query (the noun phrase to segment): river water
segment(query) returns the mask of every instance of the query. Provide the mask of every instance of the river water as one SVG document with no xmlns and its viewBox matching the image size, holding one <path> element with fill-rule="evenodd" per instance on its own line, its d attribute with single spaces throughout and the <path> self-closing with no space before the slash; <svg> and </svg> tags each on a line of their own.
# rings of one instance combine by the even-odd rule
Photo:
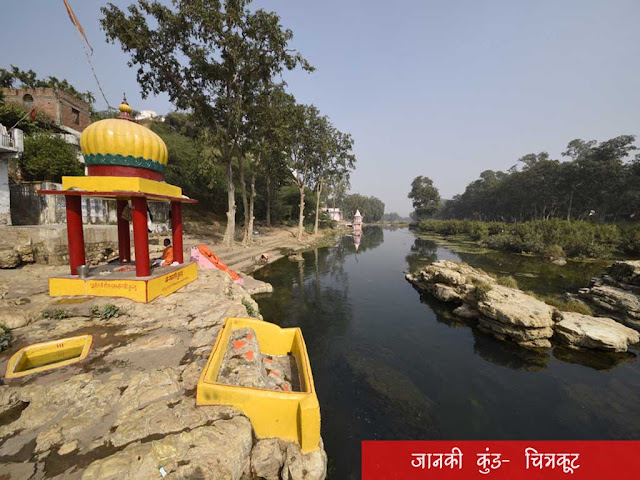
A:
<svg viewBox="0 0 640 480">
<path fill-rule="evenodd" d="M 360 440 L 514 439 L 547 440 L 562 439 L 640 439 L 640 364 L 635 355 L 580 354 L 558 347 L 545 353 L 532 352 L 491 338 L 452 316 L 450 307 L 419 294 L 404 278 L 403 271 L 419 263 L 440 259 L 462 260 L 491 272 L 512 274 L 529 289 L 541 293 L 558 293 L 561 289 L 574 290 L 584 285 L 601 265 L 570 265 L 549 270 L 537 260 L 509 254 L 458 254 L 431 241 L 417 238 L 407 229 L 387 229 L 367 227 L 357 251 L 352 237 L 342 237 L 335 246 L 304 252 L 304 263 L 283 259 L 256 271 L 256 278 L 273 283 L 274 293 L 257 298 L 264 319 L 285 327 L 300 326 L 307 345 L 322 413 L 322 434 L 329 457 L 329 479 L 347 479 L 360 477 Z"/>
</svg>

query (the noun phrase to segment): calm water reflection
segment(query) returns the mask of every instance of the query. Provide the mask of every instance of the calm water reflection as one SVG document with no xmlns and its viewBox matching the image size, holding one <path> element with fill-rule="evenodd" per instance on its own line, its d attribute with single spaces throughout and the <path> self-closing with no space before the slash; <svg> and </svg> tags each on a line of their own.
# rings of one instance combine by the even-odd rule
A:
<svg viewBox="0 0 640 480">
<path fill-rule="evenodd" d="M 330 474 L 333 479 L 360 478 L 360 441 L 370 439 L 640 439 L 640 366 L 634 354 L 622 357 L 585 355 L 561 349 L 540 353 L 528 351 L 490 338 L 452 316 L 447 306 L 420 295 L 403 277 L 403 271 L 426 258 L 461 260 L 461 256 L 430 241 L 418 239 L 407 229 L 393 230 L 370 227 L 365 229 L 357 252 L 352 237 L 343 237 L 335 246 L 304 253 L 304 263 L 284 259 L 264 268 L 255 276 L 274 285 L 275 293 L 257 299 L 265 320 L 284 326 L 300 326 L 305 336 L 322 411 L 322 433 L 330 460 Z M 463 260 L 491 271 L 490 259 L 462 255 Z M 572 276 L 563 288 L 583 286 Z M 500 268 L 511 274 L 507 261 L 502 259 Z"/>
</svg>

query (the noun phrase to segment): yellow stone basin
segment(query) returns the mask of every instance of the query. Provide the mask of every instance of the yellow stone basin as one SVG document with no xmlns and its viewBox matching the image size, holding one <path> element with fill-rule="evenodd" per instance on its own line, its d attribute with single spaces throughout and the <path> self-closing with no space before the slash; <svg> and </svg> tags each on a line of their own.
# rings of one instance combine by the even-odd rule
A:
<svg viewBox="0 0 640 480">
<path fill-rule="evenodd" d="M 69 365 L 80 361 L 86 358 L 89 352 L 92 342 L 92 335 L 82 335 L 52 341 L 34 344 L 21 349 L 12 356 L 8 363 L 5 378 L 9 379 L 49 370 Z"/>
<path fill-rule="evenodd" d="M 197 385 L 197 405 L 230 405 L 243 412 L 251 421 L 256 435 L 261 438 L 280 438 L 298 443 L 304 454 L 318 449 L 320 440 L 320 409 L 314 386 L 309 359 L 301 330 L 297 328 L 281 328 L 274 324 L 255 319 L 243 318 L 228 318 L 218 335 L 215 345 Z M 216 381 L 229 343 L 232 331 L 243 326 L 254 329 L 262 354 L 281 356 L 292 353 L 297 360 L 301 391 L 279 391 L 223 384 Z"/>
</svg>

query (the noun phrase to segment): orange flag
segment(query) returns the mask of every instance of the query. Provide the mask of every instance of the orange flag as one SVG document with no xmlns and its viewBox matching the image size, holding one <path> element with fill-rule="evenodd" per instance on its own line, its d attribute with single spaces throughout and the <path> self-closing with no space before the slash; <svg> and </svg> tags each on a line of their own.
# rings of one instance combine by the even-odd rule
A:
<svg viewBox="0 0 640 480">
<path fill-rule="evenodd" d="M 35 121 L 36 121 L 36 110 L 34 107 L 29 113 L 32 120 Z"/>
<path fill-rule="evenodd" d="M 75 14 L 71 8 L 67 0 L 63 0 L 68 14 L 70 19 L 73 24 L 78 30 L 85 40 L 87 44 L 93 53 L 93 48 L 89 42 L 83 28 L 79 22 Z"/>
</svg>

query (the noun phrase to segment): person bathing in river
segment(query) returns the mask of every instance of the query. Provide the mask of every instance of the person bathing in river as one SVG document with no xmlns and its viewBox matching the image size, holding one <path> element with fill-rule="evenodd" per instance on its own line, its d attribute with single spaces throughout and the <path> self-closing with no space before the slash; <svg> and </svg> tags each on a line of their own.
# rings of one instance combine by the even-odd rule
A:
<svg viewBox="0 0 640 480">
<path fill-rule="evenodd" d="M 161 258 L 154 260 L 153 265 L 154 267 L 159 266 L 167 266 L 172 264 L 174 260 L 174 256 L 173 247 L 169 238 L 165 238 L 163 243 L 165 248 L 164 249 Z"/>
</svg>

